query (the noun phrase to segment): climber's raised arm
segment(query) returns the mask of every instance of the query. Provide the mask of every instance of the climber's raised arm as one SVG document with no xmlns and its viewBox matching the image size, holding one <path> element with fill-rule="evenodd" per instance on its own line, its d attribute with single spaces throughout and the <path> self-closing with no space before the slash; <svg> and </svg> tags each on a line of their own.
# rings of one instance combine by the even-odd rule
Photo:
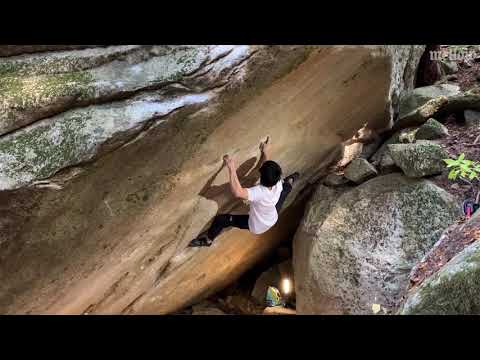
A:
<svg viewBox="0 0 480 360">
<path fill-rule="evenodd" d="M 230 180 L 230 188 L 232 193 L 235 197 L 240 198 L 246 200 L 248 199 L 248 193 L 246 189 L 242 187 L 240 183 L 237 175 L 236 168 L 234 161 L 229 155 L 225 155 L 224 158 L 225 165 L 227 166 L 229 172 Z"/>
<path fill-rule="evenodd" d="M 270 150 L 269 135 L 265 141 L 260 143 L 260 148 L 262 155 L 261 161 L 260 161 L 259 165 L 263 164 L 263 162 L 270 160 Z"/>
</svg>

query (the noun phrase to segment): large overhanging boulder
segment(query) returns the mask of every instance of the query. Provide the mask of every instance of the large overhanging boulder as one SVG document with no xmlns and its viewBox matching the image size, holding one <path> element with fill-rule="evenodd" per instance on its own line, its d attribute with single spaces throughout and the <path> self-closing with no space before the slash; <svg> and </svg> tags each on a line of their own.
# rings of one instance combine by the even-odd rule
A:
<svg viewBox="0 0 480 360">
<path fill-rule="evenodd" d="M 410 179 L 400 174 L 396 173 L 375 178 L 347 191 L 319 186 L 309 204 L 303 220 L 294 238 L 294 265 L 297 314 L 370 314 L 373 304 L 379 304 L 390 313 L 394 312 L 407 289 L 410 270 L 434 244 L 444 229 L 459 216 L 459 210 L 454 198 L 445 191 L 427 180 Z"/>
<path fill-rule="evenodd" d="M 291 203 L 301 189 L 341 156 L 343 143 L 365 124 L 374 129 L 390 128 L 398 99 L 403 90 L 411 88 L 422 46 L 110 46 L 94 47 L 81 45 L 75 49 L 48 48 L 28 48 L 0 47 L 0 54 L 12 56 L 0 59 L 0 240 L 0 313 L 169 313 L 213 293 L 237 278 L 259 259 L 294 231 L 299 212 Z M 222 170 L 222 156 L 227 152 L 237 159 L 241 181 L 248 186 L 257 181 L 257 173 L 250 173 L 258 160 L 258 142 L 270 135 L 273 142 L 273 158 L 281 164 L 285 173 L 299 171 L 301 176 L 278 225 L 264 236 L 258 237 L 237 229 L 225 232 L 211 248 L 186 249 L 187 243 L 204 228 L 217 212 L 246 209 L 228 193 L 226 170 Z"/>
</svg>

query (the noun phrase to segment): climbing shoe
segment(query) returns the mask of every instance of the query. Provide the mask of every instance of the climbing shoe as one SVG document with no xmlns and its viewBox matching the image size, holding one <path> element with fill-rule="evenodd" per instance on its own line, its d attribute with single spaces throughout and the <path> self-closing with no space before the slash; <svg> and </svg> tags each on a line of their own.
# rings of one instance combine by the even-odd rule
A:
<svg viewBox="0 0 480 360">
<path fill-rule="evenodd" d="M 292 181 L 291 185 L 292 184 L 296 182 L 295 181 L 299 178 L 300 174 L 297 172 L 294 173 L 290 175 L 285 178 L 284 177 L 284 182 L 290 182 L 290 178 Z"/>
<path fill-rule="evenodd" d="M 206 237 L 200 237 L 195 239 L 190 242 L 189 247 L 209 247 L 214 242 Z"/>
</svg>

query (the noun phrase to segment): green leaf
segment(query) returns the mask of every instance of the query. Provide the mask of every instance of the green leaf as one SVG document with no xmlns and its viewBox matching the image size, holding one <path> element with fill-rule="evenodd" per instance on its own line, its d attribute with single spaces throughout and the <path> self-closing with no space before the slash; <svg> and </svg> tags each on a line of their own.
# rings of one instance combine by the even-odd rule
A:
<svg viewBox="0 0 480 360">
<path fill-rule="evenodd" d="M 449 172 L 448 177 L 448 179 L 451 180 L 455 180 L 457 175 L 456 171 L 457 170 L 453 169 Z"/>
<path fill-rule="evenodd" d="M 454 165 L 458 162 L 456 160 L 452 159 L 443 159 L 443 160 L 447 165 L 452 166 L 450 165 Z"/>
<path fill-rule="evenodd" d="M 464 160 L 465 156 L 464 152 L 463 154 L 462 152 L 461 154 L 458 158 L 457 160 L 461 160 L 459 161 Z"/>
<path fill-rule="evenodd" d="M 469 179 L 472 180 L 476 178 L 477 176 L 478 175 L 473 172 L 471 172 L 469 176 Z"/>
</svg>

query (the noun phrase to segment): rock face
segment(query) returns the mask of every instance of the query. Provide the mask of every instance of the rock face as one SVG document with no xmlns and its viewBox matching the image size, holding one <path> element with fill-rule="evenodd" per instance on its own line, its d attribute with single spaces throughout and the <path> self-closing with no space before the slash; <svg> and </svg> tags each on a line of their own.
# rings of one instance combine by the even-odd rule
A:
<svg viewBox="0 0 480 360">
<path fill-rule="evenodd" d="M 406 315 L 469 315 L 467 314 L 476 315 L 480 314 L 480 240 L 480 213 L 476 213 L 463 228 L 461 232 L 457 232 L 452 236 L 458 236 L 475 242 L 466 248 L 452 259 L 441 269 L 435 274 L 425 280 L 419 287 L 415 288 L 411 291 L 402 307 L 400 313 Z"/>
<path fill-rule="evenodd" d="M 251 295 L 261 304 L 265 305 L 266 296 L 267 292 L 269 286 L 273 286 L 282 291 L 281 283 L 283 278 L 287 278 L 293 282 L 293 270 L 291 260 L 288 260 L 284 262 L 273 266 L 269 269 L 260 275 L 256 282 L 253 290 Z"/>
<path fill-rule="evenodd" d="M 417 88 L 413 90 L 408 93 L 401 99 L 399 107 L 399 118 L 403 117 L 425 104 L 429 101 L 436 98 L 441 97 L 445 97 L 459 94 L 460 90 L 459 86 L 451 84 L 443 84 L 439 85 L 435 85 Z"/>
<path fill-rule="evenodd" d="M 414 137 L 418 140 L 433 140 L 442 138 L 448 135 L 448 129 L 442 124 L 436 120 L 431 118 L 425 122 L 416 132 Z"/>
<path fill-rule="evenodd" d="M 336 186 L 341 186 L 347 184 L 349 180 L 342 175 L 332 173 L 332 174 L 327 175 L 323 180 L 323 184 L 327 186 L 335 187 Z"/>
<path fill-rule="evenodd" d="M 408 143 L 414 142 L 415 138 L 415 133 L 416 129 L 409 128 L 397 131 L 381 145 L 379 149 L 371 156 L 370 160 L 374 166 L 378 168 L 382 173 L 387 173 L 392 171 L 398 169 L 395 164 L 390 154 L 388 146 L 391 144 Z"/>
<path fill-rule="evenodd" d="M 470 127 L 476 128 L 480 128 L 480 111 L 466 110 L 464 112 L 465 121 L 467 126 Z"/>
<path fill-rule="evenodd" d="M 480 88 L 477 87 L 465 92 L 457 92 L 457 85 L 445 84 L 440 85 L 436 85 L 423 88 L 418 88 L 403 97 L 400 104 L 401 112 L 393 128 L 396 130 L 408 127 L 416 126 L 422 124 L 430 118 L 439 118 L 447 114 L 463 111 L 465 109 L 480 110 Z"/>
<path fill-rule="evenodd" d="M 444 159 L 448 158 L 448 153 L 438 144 L 424 140 L 420 140 L 410 144 L 394 144 L 388 145 L 389 152 L 394 162 L 407 176 L 416 178 L 426 176 L 438 174 L 442 172 L 445 168 L 443 160 Z"/>
<path fill-rule="evenodd" d="M 307 208 L 303 221 L 294 238 L 294 263 L 297 314 L 370 314 L 372 304 L 379 304 L 391 312 L 395 310 L 401 297 L 407 289 L 409 271 L 435 242 L 443 231 L 459 214 L 459 210 L 452 196 L 427 180 L 410 179 L 398 173 L 377 177 L 341 194 L 333 189 L 322 186 L 318 188 Z"/>
<path fill-rule="evenodd" d="M 372 129 L 389 127 L 401 93 L 411 88 L 422 46 L 102 46 L 4 45 L 0 49 L 0 76 L 0 296 L 0 313 L 169 313 L 198 301 L 233 281 L 292 232 L 296 225 L 295 204 L 290 206 L 301 188 L 341 156 L 343 143 L 367 122 Z M 259 158 L 258 143 L 269 135 L 273 142 L 272 155 L 282 166 L 285 173 L 299 171 L 302 175 L 285 205 L 285 214 L 275 228 L 261 237 L 236 229 L 225 232 L 211 248 L 184 249 L 189 241 L 208 225 L 217 212 L 246 211 L 245 205 L 229 196 L 227 171 L 222 170 L 222 157 L 226 152 L 236 158 L 242 183 L 249 187 L 258 179 L 255 172 L 250 173 Z"/>
<path fill-rule="evenodd" d="M 377 175 L 377 171 L 374 166 L 373 166 L 366 160 L 362 158 L 357 158 L 350 163 L 345 170 L 345 177 L 350 180 L 358 184 L 359 184 Z"/>
</svg>

